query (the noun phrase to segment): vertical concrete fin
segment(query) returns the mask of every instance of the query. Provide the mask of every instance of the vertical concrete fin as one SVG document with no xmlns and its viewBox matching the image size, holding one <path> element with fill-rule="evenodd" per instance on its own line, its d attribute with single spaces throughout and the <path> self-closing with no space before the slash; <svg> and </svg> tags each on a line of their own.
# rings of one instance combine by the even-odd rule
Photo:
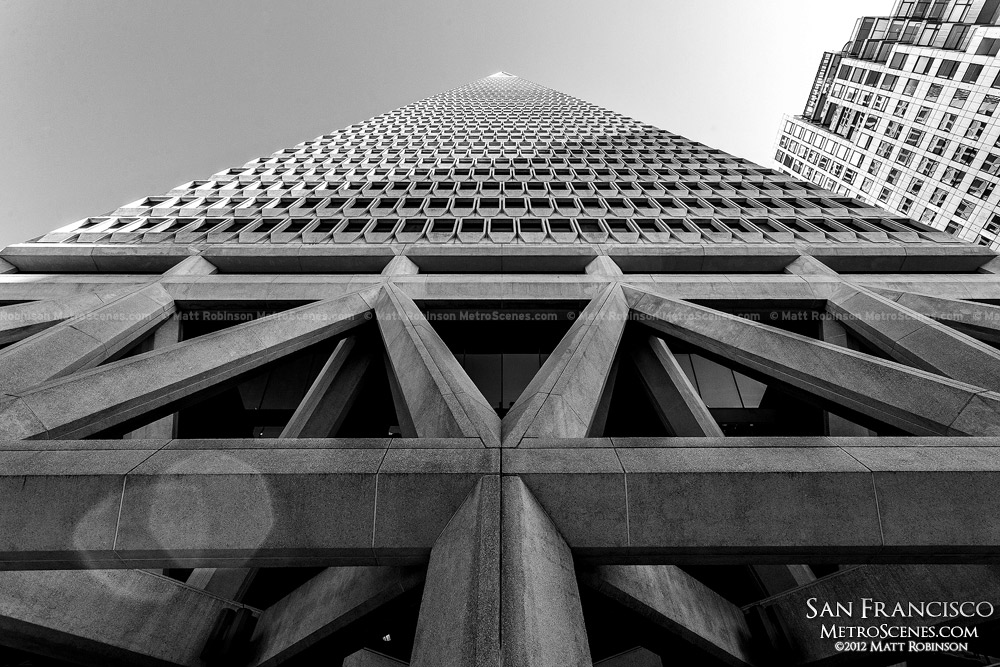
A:
<svg viewBox="0 0 1000 667">
<path fill-rule="evenodd" d="M 609 600 L 617 603 L 651 621 L 659 628 L 685 641 L 727 664 L 742 667 L 754 664 L 748 651 L 751 635 L 742 610 L 676 566 L 601 566 L 581 573 L 580 582 Z"/>
<path fill-rule="evenodd" d="M 1000 352 L 988 345 L 944 325 L 890 298 L 859 287 L 845 285 L 830 294 L 826 307 L 843 325 L 859 337 L 901 363 L 994 391 L 1000 390 Z"/>
<path fill-rule="evenodd" d="M 630 286 L 624 286 L 626 297 L 647 326 L 674 337 L 801 391 L 916 435 L 1000 435 L 1000 395 L 977 387 L 860 353 L 704 307 Z"/>
<path fill-rule="evenodd" d="M 629 353 L 639 372 L 640 377 L 662 423 L 678 437 L 723 437 L 723 432 L 676 359 L 663 340 L 655 336 L 636 336 L 629 348 Z"/>
<path fill-rule="evenodd" d="M 482 478 L 439 536 L 431 552 L 420 608 L 410 666 L 415 667 L 498 667 L 514 663 L 501 662 L 501 497 L 500 478 L 493 474 Z"/>
<path fill-rule="evenodd" d="M 548 667 L 552 665 L 571 665 L 588 666 L 592 663 L 572 553 L 553 522 L 519 477 L 502 477 L 502 570 L 501 574 L 502 628 L 503 667 Z"/>
<path fill-rule="evenodd" d="M 576 321 L 514 404 L 503 420 L 503 442 L 505 447 L 516 447 L 523 437 L 583 438 L 593 435 L 594 425 L 601 419 L 603 402 L 628 315 L 628 308 L 620 285 L 610 285 L 583 310 Z"/>
<path fill-rule="evenodd" d="M 145 336 L 174 312 L 174 301 L 158 283 L 125 295 L 87 311 L 76 313 L 73 317 L 22 340 L 0 351 L 0 393 L 14 393 L 50 380 L 93 367 L 111 358 Z"/>
<path fill-rule="evenodd" d="M 389 361 L 390 384 L 404 405 L 397 406 L 397 412 L 406 414 L 418 437 L 479 437 L 487 447 L 499 447 L 500 420 L 496 413 L 412 300 L 393 285 L 386 285 L 375 305 L 375 312 Z"/>
<path fill-rule="evenodd" d="M 356 336 L 350 336 L 340 341 L 304 397 L 280 436 L 284 438 L 323 438 L 332 436 L 343 422 L 355 400 L 366 372 L 373 358 L 372 351 Z"/>
</svg>

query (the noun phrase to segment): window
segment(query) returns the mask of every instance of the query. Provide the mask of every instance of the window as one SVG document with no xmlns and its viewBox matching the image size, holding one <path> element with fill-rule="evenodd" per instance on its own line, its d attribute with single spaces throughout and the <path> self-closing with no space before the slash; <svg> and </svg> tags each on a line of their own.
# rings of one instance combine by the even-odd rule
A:
<svg viewBox="0 0 1000 667">
<path fill-rule="evenodd" d="M 857 174 L 854 170 L 848 169 L 844 172 L 843 180 L 848 184 L 854 184 Z"/>
<path fill-rule="evenodd" d="M 957 114 L 951 113 L 945 113 L 938 125 L 938 129 L 947 132 L 951 131 L 958 117 Z"/>
<path fill-rule="evenodd" d="M 887 126 L 884 134 L 891 139 L 896 139 L 900 136 L 903 126 L 901 123 L 894 121 L 890 121 Z"/>
<path fill-rule="evenodd" d="M 971 29 L 971 27 L 967 25 L 954 25 L 948 35 L 943 48 L 948 49 L 960 49 L 965 44 L 965 40 Z"/>
<path fill-rule="evenodd" d="M 952 158 L 955 161 L 967 166 L 971 164 L 975 158 L 978 152 L 978 150 L 972 147 L 962 145 L 958 145 Z"/>
<path fill-rule="evenodd" d="M 920 162 L 917 168 L 918 173 L 928 177 L 932 177 L 940 163 L 927 157 L 923 157 Z"/>
<path fill-rule="evenodd" d="M 880 118 L 870 113 L 866 118 L 864 122 L 864 129 L 866 130 L 873 131 L 877 128 Z"/>
<path fill-rule="evenodd" d="M 908 187 L 907 188 L 907 192 L 911 194 L 918 195 L 924 184 L 924 181 L 919 178 L 915 177 L 912 178 Z"/>
<path fill-rule="evenodd" d="M 936 212 L 929 208 L 925 208 L 925 209 L 921 215 L 919 221 L 926 224 L 932 224 L 937 215 Z"/>
<path fill-rule="evenodd" d="M 851 74 L 850 81 L 854 83 L 861 83 L 865 77 L 867 70 L 860 68 L 855 68 Z"/>
<path fill-rule="evenodd" d="M 980 139 L 987 125 L 986 121 L 974 120 L 970 122 L 970 124 L 965 133 L 964 137 L 974 140 Z"/>
<path fill-rule="evenodd" d="M 988 116 L 992 116 L 997 108 L 998 103 L 1000 103 L 1000 97 L 991 96 L 987 95 L 984 99 L 976 113 Z"/>
<path fill-rule="evenodd" d="M 878 197 L 878 201 L 883 203 L 887 202 L 891 194 L 891 190 L 887 187 L 883 187 Z"/>
<path fill-rule="evenodd" d="M 940 207 L 944 202 L 947 198 L 947 191 L 939 187 L 933 191 L 929 201 L 932 205 Z"/>
<path fill-rule="evenodd" d="M 919 81 L 915 79 L 908 79 L 905 85 L 903 93 L 905 95 L 912 96 L 915 92 L 919 83 Z"/>
<path fill-rule="evenodd" d="M 908 54 L 902 53 L 895 53 L 892 58 L 889 64 L 890 69 L 900 70 L 904 69 L 908 56 Z"/>
<path fill-rule="evenodd" d="M 959 187 L 966 174 L 967 173 L 954 167 L 947 167 L 942 177 L 942 181 L 943 183 L 952 187 Z"/>
<path fill-rule="evenodd" d="M 919 74 L 928 74 L 932 67 L 934 59 L 926 56 L 919 56 L 912 72 Z"/>
<path fill-rule="evenodd" d="M 831 97 L 838 98 L 838 99 L 843 96 L 844 86 L 838 83 L 834 85 L 830 93 Z"/>
<path fill-rule="evenodd" d="M 934 136 L 928 149 L 930 153 L 937 155 L 943 155 L 948 146 L 949 142 L 945 138 Z"/>
<path fill-rule="evenodd" d="M 932 109 L 929 107 L 920 107 L 913 122 L 920 124 L 926 124 L 927 120 L 931 113 Z"/>
<path fill-rule="evenodd" d="M 900 170 L 895 168 L 891 168 L 886 180 L 887 184 L 893 185 L 897 183 L 901 174 Z"/>
<path fill-rule="evenodd" d="M 969 96 L 969 91 L 961 89 L 956 90 L 952 99 L 949 103 L 950 107 L 961 109 L 965 104 Z"/>
<path fill-rule="evenodd" d="M 841 66 L 837 76 L 838 79 L 849 80 L 852 69 L 850 66 L 845 64 Z"/>
<path fill-rule="evenodd" d="M 989 198 L 995 188 L 995 183 L 981 178 L 975 178 L 970 187 L 968 193 L 971 195 L 979 198 L 985 200 Z"/>
<path fill-rule="evenodd" d="M 886 158 L 891 158 L 892 154 L 894 150 L 894 146 L 891 142 L 882 140 L 876 150 L 876 154 L 881 157 Z"/>
<path fill-rule="evenodd" d="M 873 104 L 873 108 L 877 111 L 884 111 L 888 100 L 887 96 L 877 95 L 875 99 Z"/>
<path fill-rule="evenodd" d="M 925 134 L 922 130 L 911 129 L 908 134 L 905 140 L 906 145 L 907 144 L 915 147 L 919 147 Z"/>
<path fill-rule="evenodd" d="M 892 92 L 894 89 L 899 77 L 895 75 L 886 74 L 883 79 L 880 88 L 887 91 Z"/>
<path fill-rule="evenodd" d="M 984 66 L 980 64 L 969 64 L 961 80 L 964 83 L 975 84 L 978 80 Z"/>
<path fill-rule="evenodd" d="M 862 149 L 868 149 L 871 144 L 873 139 L 872 135 L 864 133 L 860 133 L 857 142 L 858 147 Z"/>
<path fill-rule="evenodd" d="M 1000 88 L 1000 73 L 999 71 L 997 75 L 994 79 L 991 85 L 991 87 L 996 88 Z"/>
<path fill-rule="evenodd" d="M 899 100 L 892 114 L 899 117 L 904 117 L 909 107 L 909 103 L 905 101 Z"/>
<path fill-rule="evenodd" d="M 872 87 L 877 87 L 879 81 L 882 73 L 874 70 L 869 72 L 864 83 L 864 85 Z"/>
<path fill-rule="evenodd" d="M 914 156 L 914 152 L 907 149 L 900 149 L 896 159 L 896 162 L 900 164 L 904 167 L 908 167 L 911 163 Z"/>
<path fill-rule="evenodd" d="M 925 99 L 929 101 L 937 101 L 940 95 L 943 90 L 943 86 L 940 84 L 931 84 L 927 93 Z"/>
<path fill-rule="evenodd" d="M 971 0 L 958 0 L 952 8 L 947 18 L 947 22 L 961 23 L 964 22 L 970 6 L 971 4 Z"/>
<path fill-rule="evenodd" d="M 961 229 L 961 225 L 955 221 L 951 221 L 946 225 L 945 232 L 954 235 L 958 234 Z"/>
<path fill-rule="evenodd" d="M 873 159 L 868 168 L 868 173 L 873 175 L 877 175 L 881 168 L 883 163 Z"/>
<path fill-rule="evenodd" d="M 981 171 L 987 174 L 993 175 L 997 175 L 1000 170 L 1000 155 L 994 154 L 988 154 L 980 168 Z"/>
<path fill-rule="evenodd" d="M 975 208 L 975 204 L 967 200 L 962 200 L 956 208 L 955 215 L 962 220 L 969 220 L 972 213 Z"/>
<path fill-rule="evenodd" d="M 976 55 L 984 55 L 995 56 L 1000 54 L 1000 39 L 983 38 L 976 52 Z"/>
<path fill-rule="evenodd" d="M 958 61 L 946 59 L 942 59 L 935 76 L 939 78 L 952 79 L 957 71 L 959 65 Z"/>
<path fill-rule="evenodd" d="M 899 208 L 899 212 L 903 215 L 907 215 L 912 207 L 914 200 L 906 197 L 904 197 L 901 202 Z"/>
<path fill-rule="evenodd" d="M 862 183 L 860 187 L 861 191 L 866 193 L 869 192 L 874 182 L 872 178 L 865 178 Z"/>
</svg>

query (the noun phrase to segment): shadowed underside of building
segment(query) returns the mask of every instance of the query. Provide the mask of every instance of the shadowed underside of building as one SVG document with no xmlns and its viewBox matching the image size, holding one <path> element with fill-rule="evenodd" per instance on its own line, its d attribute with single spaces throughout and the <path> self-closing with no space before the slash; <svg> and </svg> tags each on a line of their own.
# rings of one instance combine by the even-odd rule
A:
<svg viewBox="0 0 1000 667">
<path fill-rule="evenodd" d="M 4 250 L 0 255 L 0 641 L 0 664 L 293 665 L 764 665 L 987 664 L 996 617 L 893 619 L 905 628 L 964 625 L 981 635 L 935 653 L 840 653 L 824 624 L 877 625 L 885 619 L 807 619 L 810 598 L 827 603 L 1000 599 L 1000 392 L 1000 266 L 993 252 L 510 75 L 501 73 Z"/>
</svg>

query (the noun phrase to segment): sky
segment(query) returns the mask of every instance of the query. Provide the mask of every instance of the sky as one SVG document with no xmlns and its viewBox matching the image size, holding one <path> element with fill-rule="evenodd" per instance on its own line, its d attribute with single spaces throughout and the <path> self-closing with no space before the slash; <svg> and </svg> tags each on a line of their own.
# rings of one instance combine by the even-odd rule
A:
<svg viewBox="0 0 1000 667">
<path fill-rule="evenodd" d="M 594 0 L 281 0 L 0 0 L 0 247 L 25 240 L 87 216 L 101 215 L 143 196 L 153 195 L 501 70 L 771 167 L 774 142 L 782 114 L 802 112 L 822 51 L 843 48 L 858 16 L 888 14 L 892 0 L 622 0 L 616 4 Z"/>
</svg>

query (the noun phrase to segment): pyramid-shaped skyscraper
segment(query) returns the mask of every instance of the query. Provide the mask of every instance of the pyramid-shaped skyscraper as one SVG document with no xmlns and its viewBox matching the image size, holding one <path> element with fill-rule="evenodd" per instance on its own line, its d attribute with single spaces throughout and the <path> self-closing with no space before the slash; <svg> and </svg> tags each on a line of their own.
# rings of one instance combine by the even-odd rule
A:
<svg viewBox="0 0 1000 667">
<path fill-rule="evenodd" d="M 861 598 L 886 602 L 975 601 L 967 618 L 912 614 L 891 623 L 925 638 L 943 624 L 983 631 L 934 650 L 935 665 L 998 651 L 989 639 L 1000 591 L 1000 494 L 1000 264 L 992 251 L 506 73 L 499 73 L 246 164 L 83 220 L 0 253 L 0 664 L 553 666 L 855 664 L 870 657 L 838 645 L 818 610 L 824 602 L 858 603 L 858 615 L 839 625 L 875 627 L 885 619 L 860 615 Z"/>
</svg>

